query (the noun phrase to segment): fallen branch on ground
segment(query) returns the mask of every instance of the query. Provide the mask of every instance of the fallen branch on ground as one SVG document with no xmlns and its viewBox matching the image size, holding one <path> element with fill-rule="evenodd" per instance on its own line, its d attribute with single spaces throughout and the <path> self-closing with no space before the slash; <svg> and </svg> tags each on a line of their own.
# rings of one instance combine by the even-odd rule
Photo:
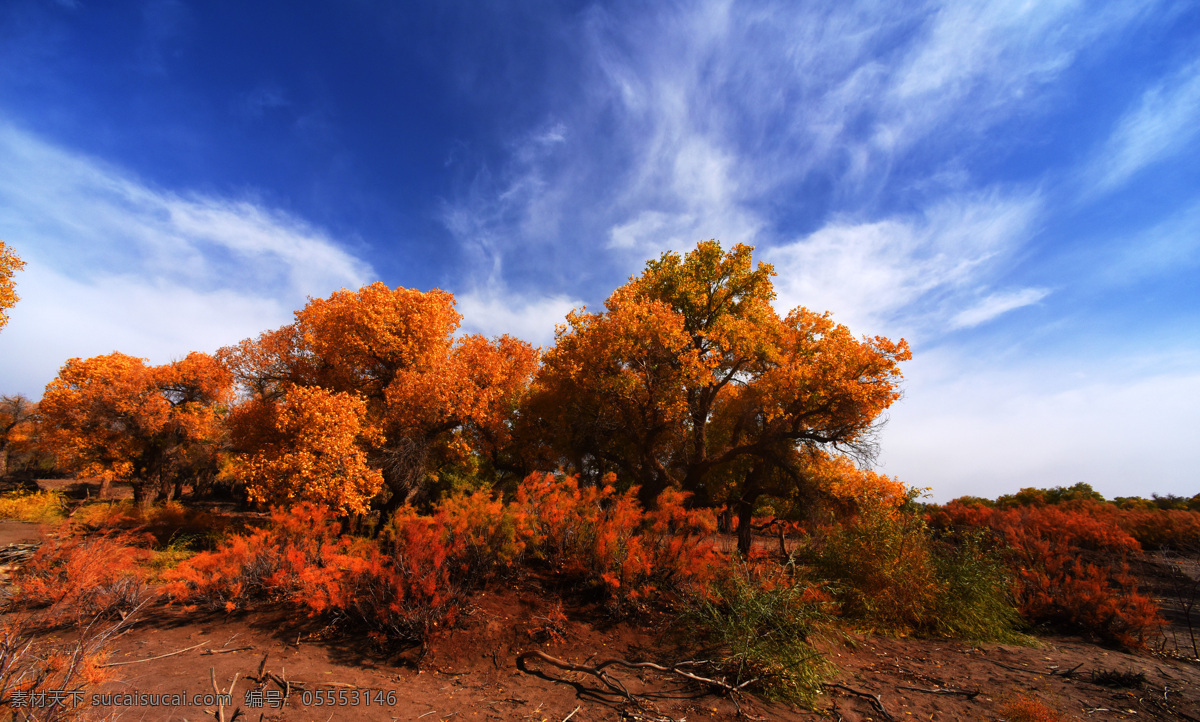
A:
<svg viewBox="0 0 1200 722">
<path fill-rule="evenodd" d="M 972 699 L 982 693 L 978 690 L 974 691 L 959 690 L 948 688 L 940 688 L 930 689 L 908 686 L 897 686 L 897 690 L 907 690 L 932 694 L 945 695 L 960 695 Z"/>
<path fill-rule="evenodd" d="M 217 703 L 217 709 L 215 715 L 217 722 L 225 722 L 224 712 L 223 697 L 227 695 L 231 697 L 238 678 L 238 673 L 235 673 L 227 692 L 222 692 L 217 684 L 215 674 L 215 668 L 210 668 L 210 677 Z M 230 722 L 236 721 L 242 714 L 240 707 L 236 707 Z"/>
<path fill-rule="evenodd" d="M 698 666 L 704 662 L 690 661 L 673 665 L 669 667 L 652 662 L 632 662 L 618 658 L 607 659 L 592 667 L 574 664 L 556 658 L 537 650 L 523 652 L 517 658 L 517 666 L 524 670 L 527 659 L 537 658 L 561 669 L 586 673 L 596 677 L 606 684 L 609 688 L 626 696 L 631 696 L 620 681 L 608 676 L 604 671 L 607 667 L 618 666 L 634 669 L 649 669 L 676 674 L 685 678 L 711 686 L 728 693 L 738 693 L 758 679 L 755 678 L 734 686 L 722 680 L 705 677 L 685 671 L 682 666 Z"/>
<path fill-rule="evenodd" d="M 206 641 L 187 648 L 149 658 L 117 662 L 113 662 L 100 665 L 102 667 L 111 667 L 146 662 L 173 656 L 192 650 L 207 644 Z"/>
<path fill-rule="evenodd" d="M 211 655 L 229 653 L 251 650 L 255 648 L 252 646 L 244 646 L 239 648 L 212 650 L 214 649 L 206 649 L 202 651 L 201 655 Z"/>
<path fill-rule="evenodd" d="M 845 685 L 834 683 L 826 683 L 822 686 L 835 688 L 843 690 L 860 697 L 867 699 L 885 719 L 894 721 L 895 718 L 886 710 L 879 695 L 869 693 L 857 690 Z"/>
</svg>

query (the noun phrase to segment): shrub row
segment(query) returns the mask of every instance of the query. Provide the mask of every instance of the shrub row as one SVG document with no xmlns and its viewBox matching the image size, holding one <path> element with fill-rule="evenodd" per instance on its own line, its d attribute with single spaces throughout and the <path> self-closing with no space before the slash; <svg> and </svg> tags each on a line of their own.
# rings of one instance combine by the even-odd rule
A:
<svg viewBox="0 0 1200 722">
<path fill-rule="evenodd" d="M 574 477 L 534 474 L 521 481 L 514 501 L 506 504 L 483 492 L 450 496 L 427 517 L 405 507 L 393 517 L 376 541 L 343 535 L 331 512 L 308 503 L 273 513 L 269 525 L 248 535 L 234 535 L 216 551 L 201 553 L 179 565 L 169 576 L 169 592 L 177 599 L 231 609 L 253 598 L 285 599 L 316 615 L 356 622 L 384 637 L 424 642 L 438 629 L 455 621 L 467 587 L 490 575 L 506 571 L 522 558 L 533 556 L 602 589 L 613 608 L 622 611 L 638 607 L 662 591 L 703 584 L 712 574 L 714 557 L 711 544 L 703 540 L 716 526 L 710 513 L 685 510 L 683 494 L 665 493 L 654 510 L 647 513 L 636 500 L 636 490 L 618 494 L 611 485 L 581 489 Z"/>
</svg>

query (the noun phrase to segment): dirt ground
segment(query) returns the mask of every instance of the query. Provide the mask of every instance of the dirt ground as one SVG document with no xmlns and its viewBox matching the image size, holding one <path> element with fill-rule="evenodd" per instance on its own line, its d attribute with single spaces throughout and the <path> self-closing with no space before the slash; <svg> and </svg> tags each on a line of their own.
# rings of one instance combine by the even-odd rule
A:
<svg viewBox="0 0 1200 722">
<path fill-rule="evenodd" d="M 0 547 L 12 544 L 35 543 L 41 539 L 41 529 L 39 525 L 10 520 L 0 519 Z"/>
<path fill-rule="evenodd" d="M 182 694 L 187 704 L 95 706 L 87 716 L 93 720 L 213 720 L 218 710 L 210 697 L 214 680 L 223 692 L 231 689 L 232 705 L 221 710 L 228 721 L 239 708 L 247 720 L 588 720 L 813 719 L 872 720 L 899 719 L 943 720 L 1002 719 L 1001 705 L 1021 694 L 1034 697 L 1071 719 L 1200 719 L 1200 665 L 1182 660 L 1118 652 L 1066 637 L 1041 639 L 1040 646 L 978 645 L 953 641 L 838 634 L 820 644 L 839 670 L 812 712 L 743 695 L 739 704 L 681 679 L 658 672 L 612 671 L 636 701 L 608 689 L 595 677 L 533 661 L 519 669 L 516 656 L 534 648 L 565 661 L 593 665 L 605 658 L 668 661 L 676 653 L 658 618 L 608 623 L 587 605 L 566 608 L 568 620 L 561 642 L 536 633 L 549 609 L 547 589 L 533 577 L 477 594 L 465 624 L 440 636 L 422 660 L 414 649 L 386 656 L 360 638 L 328 635 L 304 618 L 271 609 L 227 614 L 187 612 L 177 606 L 157 606 L 111 646 L 116 680 L 92 691 L 101 694 Z M 1145 675 L 1138 687 L 1116 688 L 1099 683 L 1107 671 Z M 137 702 L 115 697 L 107 702 Z"/>
</svg>

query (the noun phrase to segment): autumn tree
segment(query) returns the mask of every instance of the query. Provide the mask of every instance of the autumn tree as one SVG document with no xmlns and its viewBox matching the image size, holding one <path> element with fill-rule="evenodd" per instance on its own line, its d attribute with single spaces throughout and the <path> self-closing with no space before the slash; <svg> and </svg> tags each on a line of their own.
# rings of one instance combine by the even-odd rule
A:
<svg viewBox="0 0 1200 722">
<path fill-rule="evenodd" d="M 0 478 L 9 474 L 9 461 L 11 452 L 29 440 L 33 428 L 37 405 L 21 394 L 10 396 L 0 396 Z"/>
<path fill-rule="evenodd" d="M 497 468 L 504 465 L 506 451 L 511 445 L 511 419 L 536 367 L 537 353 L 529 344 L 506 336 L 491 340 L 473 334 L 453 339 L 461 320 L 452 295 L 440 290 L 423 292 L 376 283 L 354 291 L 342 290 L 325 299 L 314 299 L 295 314 L 295 323 L 221 350 L 220 355 L 246 389 L 255 413 L 276 417 L 302 389 L 320 389 L 348 405 L 350 397 L 362 401 L 353 443 L 337 447 L 347 469 L 366 480 L 359 454 L 365 454 L 365 464 L 381 476 L 389 510 L 416 499 L 436 481 L 439 467 L 481 457 Z M 308 499 L 314 494 L 295 487 L 311 482 L 277 467 L 262 467 L 252 483 Z M 234 447 L 243 455 L 259 454 L 263 441 L 241 423 L 234 425 Z M 345 510 L 357 509 L 370 485 L 347 480 L 351 495 L 332 504 Z M 349 440 L 351 426 L 348 416 L 342 439 Z M 302 443 L 285 453 L 302 454 Z M 268 484 L 265 476 L 274 473 L 277 478 Z"/>
<path fill-rule="evenodd" d="M 13 279 L 14 273 L 22 269 L 25 264 L 4 242 L 0 240 L 0 331 L 8 324 L 7 310 L 13 307 L 19 299 L 15 292 L 15 285 Z"/>
<path fill-rule="evenodd" d="M 288 506 L 297 501 L 308 501 L 325 505 L 343 514 L 362 514 L 382 486 L 382 474 L 368 466 L 365 449 L 378 444 L 378 431 L 366 424 L 366 404 L 360 397 L 342 392 L 331 392 L 318 387 L 296 387 L 276 403 L 254 398 L 239 406 L 229 419 L 233 432 L 251 452 L 237 456 L 232 472 L 246 484 L 247 494 L 252 501 Z"/>
<path fill-rule="evenodd" d="M 116 352 L 103 356 L 69 360 L 46 388 L 39 406 L 43 424 L 43 443 L 56 454 L 61 465 L 85 476 L 101 478 L 103 495 L 113 480 L 126 480 L 132 485 L 136 504 L 147 504 L 156 498 L 169 499 L 179 490 L 185 477 L 211 465 L 224 431 L 222 417 L 232 393 L 232 376 L 211 356 L 194 352 L 181 360 L 158 367 L 148 365 L 145 360 Z"/>
<path fill-rule="evenodd" d="M 881 337 L 857 339 L 828 315 L 798 308 L 781 319 L 773 309 L 772 266 L 762 263 L 752 268 L 750 247 L 738 244 L 727 253 L 713 240 L 682 256 L 667 252 L 608 298 L 603 313 L 573 312 L 558 332 L 555 347 L 546 354 L 527 407 L 530 421 L 564 464 L 587 476 L 614 470 L 639 487 L 646 502 L 670 486 L 692 493 L 699 504 L 734 504 L 746 530 L 757 498 L 785 484 L 800 488 L 813 483 L 805 474 L 805 458 L 819 451 L 869 456 L 875 419 L 898 397 L 899 363 L 911 357 L 906 344 Z M 739 541 L 748 548 L 749 536 Z"/>
</svg>

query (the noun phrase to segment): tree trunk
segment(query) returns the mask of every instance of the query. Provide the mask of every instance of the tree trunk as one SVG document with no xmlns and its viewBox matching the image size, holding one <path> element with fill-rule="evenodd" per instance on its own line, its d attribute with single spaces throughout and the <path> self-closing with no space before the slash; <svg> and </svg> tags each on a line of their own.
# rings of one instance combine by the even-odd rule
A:
<svg viewBox="0 0 1200 722">
<path fill-rule="evenodd" d="M 723 534 L 730 534 L 733 530 L 733 506 L 727 503 L 722 511 L 717 515 L 717 525 L 718 533 Z"/>
<path fill-rule="evenodd" d="M 748 497 L 744 496 L 737 502 L 738 522 L 738 549 L 743 557 L 747 556 L 751 550 L 753 527 L 753 510 L 758 494 Z"/>
<path fill-rule="evenodd" d="M 738 533 L 738 550 L 744 556 L 749 554 L 752 541 L 753 510 L 756 502 L 762 492 L 760 483 L 763 473 L 762 465 L 754 465 L 744 482 L 744 489 L 736 505 L 739 520 Z"/>
<path fill-rule="evenodd" d="M 135 506 L 141 508 L 147 508 L 151 506 L 152 499 L 148 491 L 148 483 L 143 480 L 132 480 L 131 483 L 133 494 L 133 501 Z"/>
</svg>

